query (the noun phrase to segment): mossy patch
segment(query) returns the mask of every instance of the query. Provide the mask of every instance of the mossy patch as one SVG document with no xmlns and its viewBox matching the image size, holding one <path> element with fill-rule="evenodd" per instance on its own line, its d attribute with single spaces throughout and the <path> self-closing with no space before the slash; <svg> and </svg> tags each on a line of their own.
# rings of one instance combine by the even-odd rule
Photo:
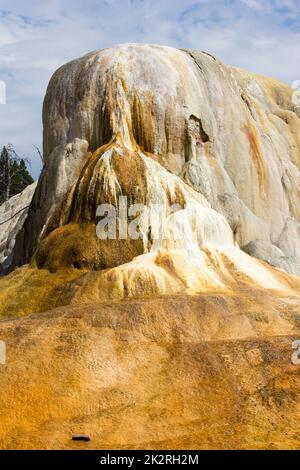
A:
<svg viewBox="0 0 300 470">
<path fill-rule="evenodd" d="M 65 304 L 64 297 L 68 284 L 82 275 L 82 272 L 75 269 L 70 269 L 60 270 L 54 274 L 45 269 L 40 270 L 26 266 L 23 266 L 7 276 L 0 278 L 0 318 L 6 318 L 27 315 L 36 312 L 46 311 Z"/>
<path fill-rule="evenodd" d="M 52 273 L 61 268 L 70 268 L 94 270 L 99 270 L 120 265 L 130 261 L 136 256 L 143 253 L 143 243 L 141 239 L 135 240 L 128 239 L 126 240 L 114 239 L 101 240 L 97 237 L 96 230 L 96 225 L 92 224 L 83 225 L 75 224 L 68 224 L 55 230 L 42 241 L 35 257 L 38 268 L 48 268 Z"/>
</svg>

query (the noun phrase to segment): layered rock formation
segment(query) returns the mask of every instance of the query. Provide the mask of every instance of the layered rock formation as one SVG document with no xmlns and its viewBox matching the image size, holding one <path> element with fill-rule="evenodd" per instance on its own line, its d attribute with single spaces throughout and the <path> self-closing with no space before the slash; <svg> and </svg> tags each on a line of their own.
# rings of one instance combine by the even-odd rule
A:
<svg viewBox="0 0 300 470">
<path fill-rule="evenodd" d="M 226 218 L 238 245 L 252 254 L 260 256 L 261 241 L 268 253 L 268 262 L 299 275 L 300 237 L 300 211 L 299 200 L 300 184 L 299 167 L 300 129 L 299 110 L 293 105 L 292 90 L 284 84 L 225 66 L 210 55 L 158 46 L 126 45 L 89 54 L 64 66 L 56 72 L 49 85 L 44 106 L 44 152 L 46 164 L 25 227 L 26 237 L 18 243 L 16 262 L 22 264 L 31 260 L 41 239 L 48 239 L 47 252 L 53 252 L 49 246 L 51 235 L 58 227 L 66 226 L 62 236 L 69 240 L 78 229 L 75 224 L 95 224 L 98 203 L 113 201 L 118 194 L 127 195 L 131 202 L 148 204 L 152 202 L 185 204 L 196 199 L 200 206 L 211 207 Z M 111 267 L 122 263 L 145 251 L 140 245 L 131 247 L 118 245 L 119 259 L 79 258 L 66 261 L 64 253 L 55 253 L 55 264 L 85 266 L 93 268 Z M 223 244 L 228 242 L 228 228 L 223 227 L 210 241 Z M 220 216 L 215 213 L 210 216 L 212 226 L 220 223 Z M 41 258 L 39 265 L 52 265 L 51 261 Z"/>
<path fill-rule="evenodd" d="M 4 448 L 76 448 L 69 435 L 79 432 L 92 434 L 92 448 L 262 448 L 297 447 L 299 379 L 298 367 L 291 364 L 291 344 L 300 334 L 300 268 L 300 110 L 293 105 L 291 88 L 279 82 L 225 66 L 209 54 L 165 47 L 130 44 L 91 53 L 60 68 L 50 81 L 44 104 L 44 166 L 27 217 L 15 244 L 13 264 L 21 267 L 0 280 L 0 315 L 7 320 L 0 325 L 0 337 L 6 340 L 12 355 L 1 376 L 2 397 L 10 396 L 10 401 L 1 403 L 0 445 Z M 120 196 L 130 206 L 140 203 L 136 237 L 127 236 L 133 213 L 126 213 L 125 237 L 117 224 L 115 240 L 99 238 L 100 204 L 115 205 L 120 219 Z M 44 312 L 21 319 L 11 318 Z M 33 380 L 27 385 L 28 373 Z"/>
<path fill-rule="evenodd" d="M 25 220 L 27 216 L 29 207 L 36 187 L 36 183 L 29 186 L 21 193 L 11 198 L 5 203 L 0 206 L 0 273 L 5 271 L 10 267 L 12 260 L 12 254 L 17 235 L 22 229 Z"/>
</svg>

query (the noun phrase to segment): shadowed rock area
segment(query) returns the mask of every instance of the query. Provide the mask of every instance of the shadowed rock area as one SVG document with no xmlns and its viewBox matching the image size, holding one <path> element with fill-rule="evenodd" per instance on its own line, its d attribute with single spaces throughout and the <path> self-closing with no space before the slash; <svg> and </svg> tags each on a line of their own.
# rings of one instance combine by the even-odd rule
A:
<svg viewBox="0 0 300 470">
<path fill-rule="evenodd" d="M 0 279 L 0 338 L 7 343 L 7 364 L 1 367 L 0 448 L 50 448 L 245 449 L 298 448 L 299 366 L 291 364 L 292 341 L 300 338 L 300 111 L 293 103 L 292 90 L 284 83 L 227 66 L 207 53 L 150 45 L 129 44 L 94 52 L 61 67 L 50 80 L 44 103 L 44 167 L 26 215 L 13 229 L 14 249 L 10 256 L 11 273 Z M 121 236 L 119 225 L 114 240 L 98 238 L 99 218 L 97 210 L 101 204 L 118 205 L 119 197 L 126 197 L 128 205 L 140 204 L 137 238 L 127 237 L 133 214 L 126 213 L 126 237 Z M 72 435 L 90 435 L 90 442 L 73 442 Z M 12 237 L 9 227 L 1 239 Z"/>
</svg>

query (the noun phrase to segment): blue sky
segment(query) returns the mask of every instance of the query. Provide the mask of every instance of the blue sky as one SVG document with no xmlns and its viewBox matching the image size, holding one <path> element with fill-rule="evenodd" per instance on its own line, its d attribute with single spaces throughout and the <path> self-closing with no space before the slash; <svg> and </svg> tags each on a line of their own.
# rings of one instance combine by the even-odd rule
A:
<svg viewBox="0 0 300 470">
<path fill-rule="evenodd" d="M 162 44 L 204 50 L 217 56 L 226 63 L 279 78 L 289 83 L 300 79 L 300 0 L 294 0 L 103 0 L 49 0 L 45 3 L 38 0 L 0 0 L 0 79 L 7 83 L 7 105 L 0 105 L 0 144 L 13 143 L 19 155 L 32 159 L 32 173 L 37 177 L 41 166 L 32 145 L 42 146 L 41 108 L 47 84 L 52 74 L 60 65 L 89 51 L 124 42 L 138 42 Z"/>
</svg>

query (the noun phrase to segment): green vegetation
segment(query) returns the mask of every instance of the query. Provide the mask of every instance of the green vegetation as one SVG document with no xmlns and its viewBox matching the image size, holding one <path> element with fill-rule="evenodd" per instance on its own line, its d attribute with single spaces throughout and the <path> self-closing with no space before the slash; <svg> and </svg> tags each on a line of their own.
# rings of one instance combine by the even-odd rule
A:
<svg viewBox="0 0 300 470">
<path fill-rule="evenodd" d="M 11 197 L 21 192 L 34 181 L 27 168 L 28 161 L 19 157 L 11 144 L 3 147 L 0 157 L 0 205 Z"/>
</svg>

